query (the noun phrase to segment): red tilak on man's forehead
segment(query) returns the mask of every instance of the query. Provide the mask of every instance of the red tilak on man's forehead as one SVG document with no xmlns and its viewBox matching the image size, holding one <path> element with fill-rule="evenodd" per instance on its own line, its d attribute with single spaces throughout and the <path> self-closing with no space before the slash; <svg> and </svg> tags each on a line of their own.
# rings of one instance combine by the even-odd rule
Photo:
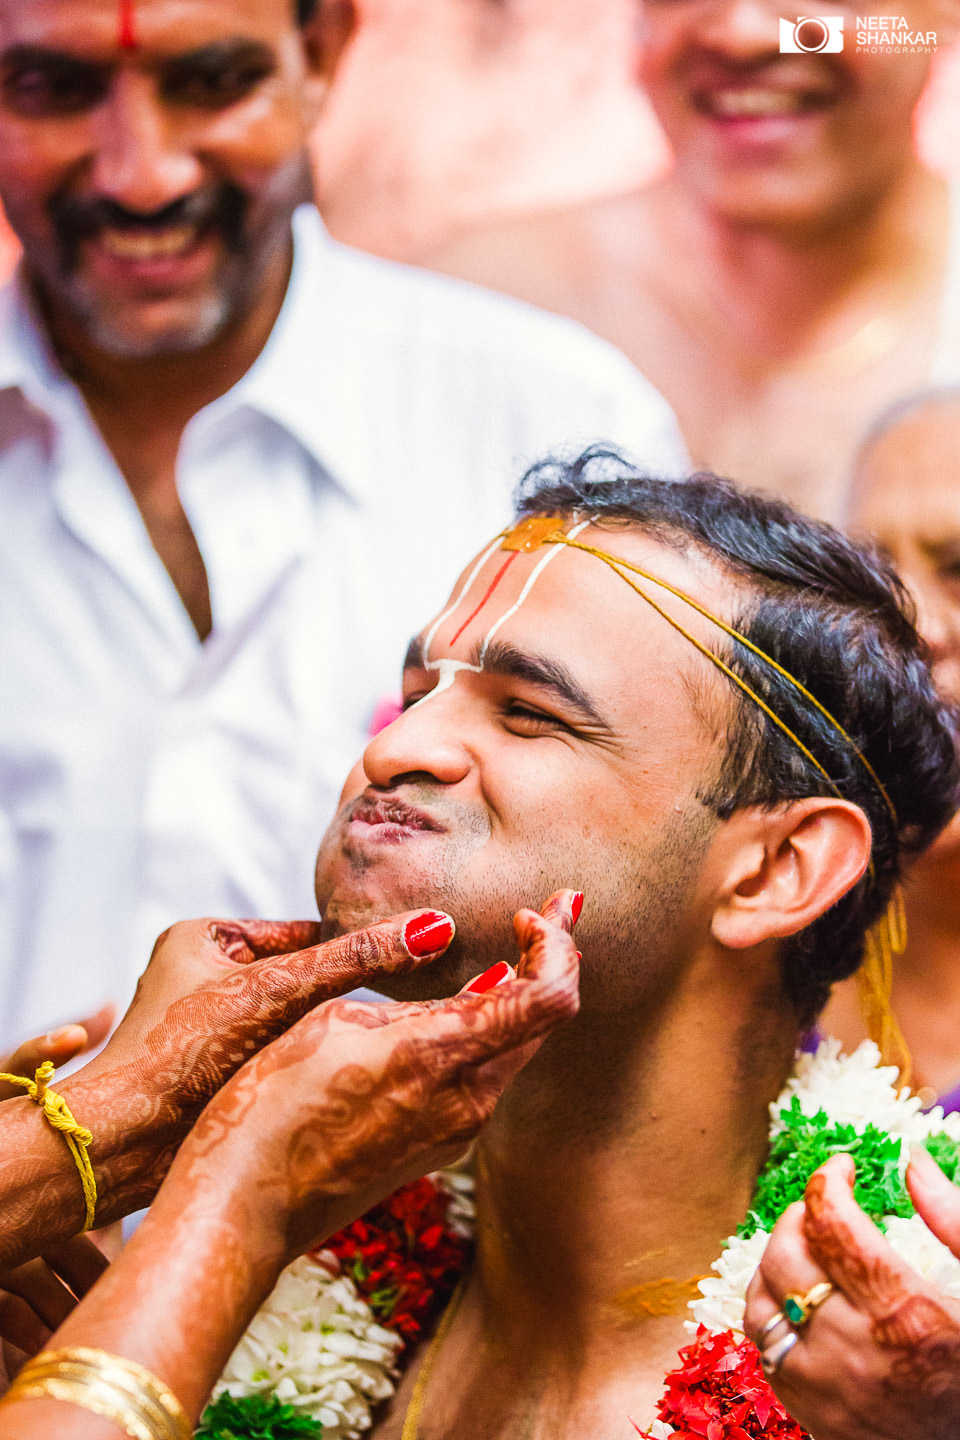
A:
<svg viewBox="0 0 960 1440">
<path fill-rule="evenodd" d="M 135 29 L 134 0 L 119 0 L 118 29 L 118 39 L 121 49 L 131 50 L 137 48 L 137 41 Z"/>
</svg>

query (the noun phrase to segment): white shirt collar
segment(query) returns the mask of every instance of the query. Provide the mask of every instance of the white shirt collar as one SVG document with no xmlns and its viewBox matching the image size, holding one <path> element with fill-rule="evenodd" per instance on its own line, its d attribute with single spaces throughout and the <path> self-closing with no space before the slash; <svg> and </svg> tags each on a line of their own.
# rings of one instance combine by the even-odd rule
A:
<svg viewBox="0 0 960 1440">
<path fill-rule="evenodd" d="M 293 217 L 294 252 L 291 274 L 281 311 L 264 348 L 248 372 L 232 388 L 200 412 L 211 419 L 245 405 L 270 418 L 297 439 L 324 474 L 355 500 L 362 501 L 370 492 L 370 478 L 352 459 L 352 443 L 348 424 L 341 425 L 338 417 L 349 415 L 352 407 L 341 402 L 335 339 L 325 323 L 326 290 L 337 286 L 337 251 L 343 250 L 328 235 L 314 206 L 304 204 Z M 43 411 L 56 411 L 56 395 L 73 386 L 50 347 L 21 265 L 10 283 L 0 291 L 0 390 L 19 388 L 27 400 Z"/>
</svg>

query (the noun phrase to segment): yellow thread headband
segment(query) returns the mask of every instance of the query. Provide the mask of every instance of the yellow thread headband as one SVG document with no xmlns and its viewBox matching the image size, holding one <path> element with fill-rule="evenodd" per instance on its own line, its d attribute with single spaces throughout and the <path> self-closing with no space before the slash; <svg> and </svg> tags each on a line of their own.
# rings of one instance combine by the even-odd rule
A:
<svg viewBox="0 0 960 1440">
<path fill-rule="evenodd" d="M 608 552 L 569 537 L 559 527 L 563 522 L 559 516 L 535 516 L 503 533 L 503 550 L 529 552 L 545 544 L 561 544 L 594 556 L 612 569 L 674 629 L 721 671 L 754 702 L 821 774 L 840 799 L 844 796 L 825 768 L 795 733 L 742 677 L 738 676 L 718 655 L 676 620 L 624 572 L 635 574 L 667 591 L 749 650 L 784 679 L 829 722 L 850 748 L 867 772 L 882 798 L 895 824 L 898 816 L 888 793 L 873 767 L 842 725 L 810 691 L 775 660 L 746 637 L 678 588 L 642 568 Z"/>
<path fill-rule="evenodd" d="M 596 557 L 611 569 L 660 616 L 748 697 L 823 777 L 830 789 L 840 798 L 846 798 L 823 765 L 786 722 L 726 662 L 657 603 L 630 575 L 637 575 L 673 595 L 747 649 L 788 683 L 826 719 L 860 762 L 882 798 L 896 826 L 899 818 L 888 792 L 873 767 L 843 726 L 805 686 L 750 640 L 674 585 L 615 555 L 568 536 L 564 530 L 565 516 L 531 516 L 502 533 L 502 550 L 530 552 L 548 544 L 564 545 Z M 858 977 L 861 1005 L 871 1038 L 877 1043 L 885 1062 L 898 1065 L 902 1082 L 908 1083 L 912 1066 L 909 1051 L 890 1006 L 893 955 L 903 952 L 906 944 L 906 924 L 901 893 L 896 888 L 887 909 L 865 936 L 864 959 Z M 868 873 L 875 873 L 871 858 Z"/>
</svg>

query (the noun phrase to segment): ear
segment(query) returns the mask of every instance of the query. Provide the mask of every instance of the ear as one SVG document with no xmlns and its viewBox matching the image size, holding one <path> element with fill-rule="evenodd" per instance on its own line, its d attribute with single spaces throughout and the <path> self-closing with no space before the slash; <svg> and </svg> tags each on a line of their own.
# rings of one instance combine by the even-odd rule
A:
<svg viewBox="0 0 960 1440">
<path fill-rule="evenodd" d="M 868 867 L 872 840 L 869 822 L 860 807 L 839 799 L 812 797 L 770 810 L 747 806 L 729 819 L 723 839 L 729 848 L 711 922 L 711 934 L 720 944 L 733 949 L 743 949 L 798 933 L 824 913 L 855 885 Z"/>
<path fill-rule="evenodd" d="M 302 39 L 308 67 L 308 81 L 317 113 L 328 91 L 343 54 L 358 28 L 358 5 L 355 0 L 317 0 L 315 13 L 302 27 Z"/>
</svg>

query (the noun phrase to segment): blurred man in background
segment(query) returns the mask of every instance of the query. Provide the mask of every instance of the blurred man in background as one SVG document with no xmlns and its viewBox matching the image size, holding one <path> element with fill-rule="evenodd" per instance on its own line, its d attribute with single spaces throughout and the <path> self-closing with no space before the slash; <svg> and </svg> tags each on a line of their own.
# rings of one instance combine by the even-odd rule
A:
<svg viewBox="0 0 960 1440">
<path fill-rule="evenodd" d="M 851 501 L 850 526 L 859 534 L 877 538 L 891 555 L 918 607 L 918 627 L 929 648 L 935 681 L 944 697 L 960 705 L 960 388 L 942 388 L 911 397 L 882 416 L 864 444 L 857 464 Z M 907 948 L 894 965 L 893 1007 L 913 1057 L 916 1086 L 927 1088 L 947 1110 L 960 1110 L 960 819 L 955 819 L 910 873 L 905 889 L 908 926 Z M 840 1035 L 848 1047 L 864 1036 L 854 986 L 840 985 L 822 1024 L 826 1032 Z"/>
<path fill-rule="evenodd" d="M 652 465 L 680 466 L 683 451 L 668 407 L 616 352 L 565 322 L 346 250 L 330 242 L 311 206 L 306 144 L 348 27 L 302 0 L 40 0 L 28 6 L 0 0 L 0 196 L 23 248 L 23 265 L 0 305 L 0 655 L 6 691 L 0 730 L 0 1035 L 19 1039 L 113 999 L 123 1006 L 156 933 L 183 914 L 290 915 L 310 913 L 312 848 L 318 817 L 329 812 L 381 694 L 395 685 L 395 657 L 414 620 L 442 597 L 467 536 L 502 523 L 512 478 L 543 448 L 612 436 Z"/>
<path fill-rule="evenodd" d="M 857 441 L 879 406 L 919 386 L 960 376 L 960 198 L 917 160 L 913 135 L 914 114 L 936 52 L 951 43 L 956 25 L 956 0 L 914 0 L 902 7 L 909 34 L 924 40 L 899 46 L 878 30 L 862 46 L 853 9 L 833 3 L 822 6 L 821 35 L 786 29 L 785 51 L 780 49 L 781 6 L 769 0 L 649 0 L 643 10 L 640 73 L 675 156 L 668 176 L 630 193 L 487 229 L 427 256 L 427 263 L 508 291 L 582 321 L 623 349 L 673 403 L 695 462 L 777 492 L 807 511 L 838 519 Z"/>
</svg>

